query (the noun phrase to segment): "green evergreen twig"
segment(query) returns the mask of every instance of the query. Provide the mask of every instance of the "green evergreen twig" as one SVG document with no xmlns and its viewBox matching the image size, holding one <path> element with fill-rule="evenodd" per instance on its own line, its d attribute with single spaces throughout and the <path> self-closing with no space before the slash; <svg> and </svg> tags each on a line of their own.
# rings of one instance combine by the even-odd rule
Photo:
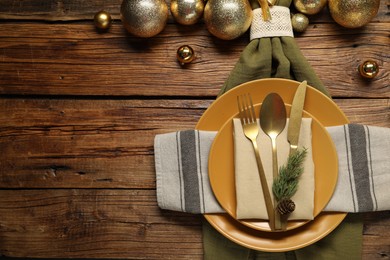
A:
<svg viewBox="0 0 390 260">
<path fill-rule="evenodd" d="M 285 199 L 290 199 L 294 195 L 298 188 L 298 184 L 300 175 L 302 174 L 304 169 L 302 165 L 305 158 L 307 154 L 307 150 L 308 149 L 305 148 L 297 150 L 288 157 L 287 164 L 280 167 L 279 174 L 277 178 L 275 179 L 272 187 L 273 193 L 275 197 L 278 202 Z"/>
</svg>

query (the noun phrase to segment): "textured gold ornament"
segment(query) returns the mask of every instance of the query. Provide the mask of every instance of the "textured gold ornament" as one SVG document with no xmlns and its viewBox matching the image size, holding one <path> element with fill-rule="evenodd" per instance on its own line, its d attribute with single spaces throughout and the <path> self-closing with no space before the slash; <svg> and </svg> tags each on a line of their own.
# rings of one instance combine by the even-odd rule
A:
<svg viewBox="0 0 390 260">
<path fill-rule="evenodd" d="M 376 61 L 368 60 L 359 65 L 359 71 L 360 75 L 366 78 L 368 78 L 370 79 L 375 77 L 379 72 L 379 67 Z"/>
<path fill-rule="evenodd" d="M 164 0 L 123 0 L 121 7 L 121 19 L 125 28 L 132 34 L 139 37 L 152 37 L 156 35 L 162 31 L 165 27 L 168 17 L 168 7 Z"/>
<path fill-rule="evenodd" d="M 177 51 L 177 58 L 181 65 L 183 65 L 191 62 L 194 60 L 195 56 L 194 50 L 188 45 L 182 45 L 184 46 L 180 46 Z"/>
<path fill-rule="evenodd" d="M 231 40 L 237 38 L 243 34 L 247 31 L 251 23 L 253 16 L 251 6 L 247 0 L 208 0 L 204 10 L 204 20 L 207 28 L 210 33 L 219 38 L 225 40 Z"/>
<path fill-rule="evenodd" d="M 292 213 L 295 209 L 295 203 L 290 199 L 283 199 L 285 200 L 281 200 L 277 205 L 277 208 L 278 212 L 282 215 L 284 215 Z"/>
<path fill-rule="evenodd" d="M 170 9 L 173 16 L 176 22 L 177 22 L 184 25 L 191 25 L 197 23 L 203 14 L 204 6 L 204 1 L 202 0 L 171 0 Z"/>
<path fill-rule="evenodd" d="M 380 0 L 329 0 L 329 10 L 332 17 L 337 23 L 344 27 L 349 28 L 358 28 L 363 26 L 369 23 L 376 15 L 378 11 L 380 3 Z"/>
<path fill-rule="evenodd" d="M 291 19 L 293 30 L 297 32 L 304 32 L 307 28 L 309 24 L 309 20 L 307 16 L 303 14 L 299 13 L 295 14 L 294 14 Z"/>
<path fill-rule="evenodd" d="M 294 4 L 297 10 L 302 13 L 310 15 L 313 15 L 318 13 L 324 8 L 327 3 L 327 0 L 294 0 Z"/>
<path fill-rule="evenodd" d="M 97 28 L 100 29 L 104 30 L 109 28 L 111 25 L 112 20 L 111 15 L 107 12 L 103 10 L 98 12 L 97 12 L 94 17 L 94 23 Z"/>
</svg>

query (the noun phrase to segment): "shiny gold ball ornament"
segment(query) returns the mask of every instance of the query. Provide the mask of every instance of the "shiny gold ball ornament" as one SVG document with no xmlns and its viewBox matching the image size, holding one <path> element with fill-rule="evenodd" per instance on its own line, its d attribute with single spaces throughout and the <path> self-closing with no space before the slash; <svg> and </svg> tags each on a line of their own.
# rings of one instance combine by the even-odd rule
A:
<svg viewBox="0 0 390 260">
<path fill-rule="evenodd" d="M 226 40 L 231 40 L 237 38 L 246 32 L 250 26 L 253 16 L 251 7 L 248 0 L 208 0 L 204 10 L 204 21 L 207 28 L 210 33 L 215 36 L 221 39 Z"/>
<path fill-rule="evenodd" d="M 324 8 L 327 3 L 327 0 L 294 0 L 294 5 L 299 12 L 309 15 L 313 15 L 318 13 Z"/>
<path fill-rule="evenodd" d="M 104 30 L 108 29 L 111 25 L 112 19 L 110 13 L 107 12 L 103 10 L 98 12 L 97 12 L 94 17 L 94 22 L 95 26 L 99 29 Z"/>
<path fill-rule="evenodd" d="M 170 8 L 172 16 L 174 17 L 175 21 L 181 24 L 186 25 L 191 25 L 197 23 L 202 16 L 203 15 L 204 5 L 204 0 L 171 0 Z"/>
<path fill-rule="evenodd" d="M 168 7 L 164 0 L 123 0 L 121 7 L 121 19 L 125 28 L 126 28 L 128 32 L 136 36 L 145 38 L 152 37 L 156 35 L 162 31 L 165 27 L 168 17 Z"/>
<path fill-rule="evenodd" d="M 294 14 L 291 19 L 292 25 L 293 30 L 297 32 L 304 32 L 307 28 L 309 24 L 309 20 L 307 16 L 303 14 L 299 13 L 295 14 Z"/>
<path fill-rule="evenodd" d="M 180 46 L 177 51 L 177 58 L 180 64 L 182 65 L 190 63 L 195 59 L 195 53 L 193 49 L 188 45 L 182 45 L 184 46 Z"/>
<path fill-rule="evenodd" d="M 380 0 L 329 0 L 329 10 L 332 17 L 337 23 L 344 27 L 349 28 L 358 28 L 363 26 L 369 23 L 376 15 L 378 11 L 380 3 Z"/>
<path fill-rule="evenodd" d="M 360 64 L 358 69 L 361 76 L 365 78 L 369 78 L 370 79 L 375 77 L 379 72 L 379 67 L 376 61 L 368 60 Z"/>
</svg>

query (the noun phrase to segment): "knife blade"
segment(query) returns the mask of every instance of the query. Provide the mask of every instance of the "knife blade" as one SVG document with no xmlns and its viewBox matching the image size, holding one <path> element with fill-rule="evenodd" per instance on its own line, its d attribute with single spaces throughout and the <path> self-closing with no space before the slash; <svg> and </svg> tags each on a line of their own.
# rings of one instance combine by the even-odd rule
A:
<svg viewBox="0 0 390 260">
<path fill-rule="evenodd" d="M 290 151 L 289 153 L 291 154 L 297 150 L 301 125 L 303 109 L 305 101 L 306 91 L 307 85 L 307 81 L 303 81 L 298 87 L 294 96 L 292 104 L 291 109 L 288 127 L 287 138 L 287 139 L 290 144 Z"/>
</svg>

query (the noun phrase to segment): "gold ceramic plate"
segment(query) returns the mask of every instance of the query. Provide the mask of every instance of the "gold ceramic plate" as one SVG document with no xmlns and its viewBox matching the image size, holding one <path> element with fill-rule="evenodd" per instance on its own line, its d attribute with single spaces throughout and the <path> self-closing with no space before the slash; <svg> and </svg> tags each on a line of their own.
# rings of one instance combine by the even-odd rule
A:
<svg viewBox="0 0 390 260">
<path fill-rule="evenodd" d="M 220 130 L 217 135 L 210 150 L 209 163 L 209 175 L 211 186 L 216 197 L 219 202 L 229 215 L 236 218 L 236 201 L 235 186 L 234 163 L 234 157 L 233 126 L 232 119 L 229 119 Z M 308 113 L 304 111 L 304 117 L 310 117 L 313 119 L 312 124 L 312 141 L 313 159 L 315 167 L 315 194 L 313 215 L 317 216 L 327 204 L 333 193 L 337 180 L 338 167 L 337 160 L 337 154 L 331 138 L 324 127 L 320 123 L 317 119 Z M 271 232 L 268 221 L 259 221 L 240 220 L 241 223 L 255 229 Z M 288 221 L 287 230 L 296 228 L 308 222 L 307 220 L 301 221 Z M 255 106 L 256 115 L 260 110 L 260 103 Z M 291 106 L 286 104 L 287 112 L 289 113 Z M 233 117 L 238 117 L 237 112 Z"/>
<path fill-rule="evenodd" d="M 210 224 L 224 236 L 240 245 L 257 250 L 272 252 L 280 252 L 298 249 L 309 245 L 323 238 L 337 227 L 345 217 L 346 213 L 331 213 L 323 212 L 317 216 L 314 220 L 300 227 L 284 232 L 267 232 L 249 228 L 236 220 L 228 214 L 205 214 L 204 216 Z M 300 82 L 283 79 L 263 79 L 245 83 L 229 91 L 213 102 L 200 119 L 196 127 L 197 130 L 219 131 L 225 123 L 235 115 L 237 110 L 236 101 L 236 96 L 246 93 L 250 93 L 255 103 L 260 103 L 269 92 L 276 92 L 281 96 L 286 104 L 291 104 L 296 90 Z M 334 126 L 348 123 L 348 120 L 344 114 L 333 101 L 320 92 L 312 88 L 308 88 L 306 95 L 305 110 L 318 120 L 325 126 Z"/>
</svg>

